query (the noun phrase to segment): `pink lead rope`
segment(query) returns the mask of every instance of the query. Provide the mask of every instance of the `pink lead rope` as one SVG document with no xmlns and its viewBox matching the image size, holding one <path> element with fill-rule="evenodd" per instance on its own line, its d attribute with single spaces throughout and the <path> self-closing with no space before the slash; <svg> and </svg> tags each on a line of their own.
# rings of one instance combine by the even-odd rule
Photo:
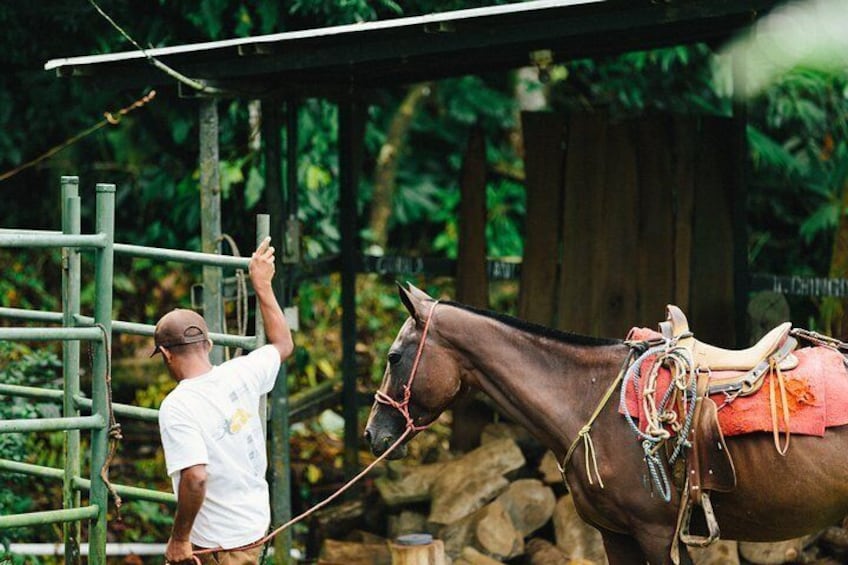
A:
<svg viewBox="0 0 848 565">
<path fill-rule="evenodd" d="M 375 394 L 375 400 L 379 403 L 394 407 L 403 415 L 406 421 L 406 427 L 403 434 L 381 455 L 358 474 L 334 493 L 311 508 L 280 526 L 262 538 L 250 544 L 226 550 L 220 547 L 202 549 L 194 551 L 192 558 L 196 564 L 203 564 L 198 556 L 221 551 L 242 551 L 255 548 L 263 545 L 294 524 L 299 522 L 330 503 L 363 477 L 374 467 L 383 460 L 407 438 L 410 433 L 426 429 L 430 424 L 422 426 L 416 426 L 409 412 L 409 404 L 412 386 L 418 367 L 435 308 L 438 303 L 438 299 L 433 304 L 428 313 L 409 378 L 404 387 L 404 394 L 402 402 L 398 402 L 379 390 Z"/>
</svg>

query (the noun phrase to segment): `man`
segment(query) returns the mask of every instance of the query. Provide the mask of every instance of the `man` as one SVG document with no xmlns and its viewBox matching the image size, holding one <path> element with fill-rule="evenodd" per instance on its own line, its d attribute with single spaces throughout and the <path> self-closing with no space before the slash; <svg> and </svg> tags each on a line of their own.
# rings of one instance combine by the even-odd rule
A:
<svg viewBox="0 0 848 565">
<path fill-rule="evenodd" d="M 178 309 L 163 316 L 156 325 L 154 354 L 161 353 L 168 371 L 178 384 L 160 406 L 159 423 L 166 464 L 178 502 L 172 531 L 165 554 L 168 563 L 193 563 L 192 551 L 204 548 L 237 548 L 251 543 L 264 536 L 270 523 L 269 495 L 265 475 L 267 464 L 264 439 L 258 405 L 260 397 L 273 388 L 281 362 L 291 355 L 293 348 L 291 333 L 271 286 L 274 273 L 274 250 L 267 237 L 252 255 L 249 264 L 249 274 L 264 322 L 268 345 L 214 367 L 208 359 L 212 345 L 204 319 L 194 311 Z M 221 551 L 199 556 L 204 563 L 238 564 L 257 563 L 262 552 L 260 547 L 249 550 L 232 552 Z"/>
</svg>

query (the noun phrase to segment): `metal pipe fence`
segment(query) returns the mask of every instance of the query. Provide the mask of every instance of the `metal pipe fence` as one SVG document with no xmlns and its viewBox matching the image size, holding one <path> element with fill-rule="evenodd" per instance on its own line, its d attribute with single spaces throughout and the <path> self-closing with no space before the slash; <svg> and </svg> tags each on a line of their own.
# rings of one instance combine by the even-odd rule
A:
<svg viewBox="0 0 848 565">
<path fill-rule="evenodd" d="M 0 382 L 0 395 L 25 397 L 62 402 L 62 417 L 0 420 L 0 433 L 64 431 L 64 468 L 60 469 L 0 459 L 0 470 L 63 480 L 63 509 L 34 512 L 0 517 L 0 529 L 62 522 L 66 563 L 80 563 L 81 521 L 89 521 L 89 562 L 98 565 L 106 563 L 106 545 L 108 489 L 100 471 L 107 467 L 110 435 L 114 430 L 114 418 L 118 416 L 157 422 L 158 410 L 111 402 L 111 340 L 114 332 L 153 336 L 154 325 L 111 320 L 115 254 L 200 265 L 207 267 L 247 269 L 249 258 L 114 243 L 115 185 L 99 183 L 96 187 L 96 226 L 93 234 L 81 234 L 79 185 L 78 177 L 62 177 L 62 231 L 0 229 L 0 247 L 60 247 L 62 251 L 62 312 L 48 312 L 0 307 L 0 317 L 46 324 L 58 324 L 62 327 L 0 327 L 0 340 L 63 341 L 63 390 L 53 390 Z M 95 300 L 93 317 L 82 316 L 80 310 L 81 268 L 80 251 L 94 251 Z M 254 349 L 263 343 L 262 321 L 256 308 L 256 336 L 231 335 L 219 332 L 209 334 L 215 345 Z M 94 351 L 90 398 L 83 397 L 80 388 L 80 341 L 92 341 Z M 172 504 L 176 501 L 173 494 L 125 485 L 112 485 L 121 497 Z M 90 478 L 81 477 L 80 430 L 91 432 Z M 269 223 L 267 214 L 257 217 L 257 242 L 269 234 Z M 204 312 L 224 312 L 220 304 L 204 304 Z M 81 491 L 89 491 L 89 505 L 81 505 Z M 221 301 L 220 288 L 206 294 Z M 220 326 L 220 321 L 206 320 L 212 328 Z M 81 410 L 89 411 L 91 415 L 80 415 Z"/>
</svg>

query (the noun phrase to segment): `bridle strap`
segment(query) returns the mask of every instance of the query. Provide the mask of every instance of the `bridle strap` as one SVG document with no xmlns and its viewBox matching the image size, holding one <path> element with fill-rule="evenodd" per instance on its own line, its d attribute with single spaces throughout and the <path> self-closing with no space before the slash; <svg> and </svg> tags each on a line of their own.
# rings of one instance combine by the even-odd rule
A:
<svg viewBox="0 0 848 565">
<path fill-rule="evenodd" d="M 436 306 L 440 302 L 436 300 L 431 307 L 426 318 L 420 341 L 418 346 L 409 378 L 404 386 L 404 392 L 402 401 L 398 401 L 392 398 L 387 394 L 379 390 L 375 394 L 375 398 L 376 402 L 390 406 L 398 410 L 405 419 L 407 430 L 414 431 L 420 431 L 427 428 L 429 424 L 421 426 L 416 426 L 409 412 L 409 405 L 413 382 L 416 375 L 430 326 Z"/>
</svg>

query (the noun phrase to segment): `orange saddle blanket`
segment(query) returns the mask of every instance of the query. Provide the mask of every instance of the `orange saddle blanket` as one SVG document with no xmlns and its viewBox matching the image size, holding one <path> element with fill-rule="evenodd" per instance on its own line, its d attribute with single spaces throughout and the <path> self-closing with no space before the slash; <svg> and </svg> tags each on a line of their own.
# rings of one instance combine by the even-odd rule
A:
<svg viewBox="0 0 848 565">
<path fill-rule="evenodd" d="M 797 368 L 782 372 L 789 415 L 789 431 L 794 434 L 823 436 L 826 428 L 848 424 L 848 374 L 842 356 L 832 349 L 818 346 L 801 348 L 793 351 L 799 362 Z M 775 374 L 769 373 L 764 378 L 763 386 L 754 394 L 729 400 L 723 393 L 711 396 L 720 408 L 718 412 L 719 424 L 724 435 L 730 436 L 756 432 L 773 432 L 769 379 L 776 379 Z M 643 378 L 636 383 L 630 381 L 623 397 L 630 415 L 644 427 L 646 419 L 642 417 L 642 388 L 647 380 Z M 664 367 L 657 376 L 654 394 L 658 404 L 671 384 L 671 373 Z M 655 331 L 645 328 L 633 328 L 628 338 L 640 340 L 659 336 Z M 640 371 L 643 376 L 648 374 L 656 357 L 650 357 L 644 361 Z M 781 432 L 786 432 L 782 417 L 779 426 Z M 624 407 L 620 406 L 619 411 L 624 414 Z"/>
</svg>

